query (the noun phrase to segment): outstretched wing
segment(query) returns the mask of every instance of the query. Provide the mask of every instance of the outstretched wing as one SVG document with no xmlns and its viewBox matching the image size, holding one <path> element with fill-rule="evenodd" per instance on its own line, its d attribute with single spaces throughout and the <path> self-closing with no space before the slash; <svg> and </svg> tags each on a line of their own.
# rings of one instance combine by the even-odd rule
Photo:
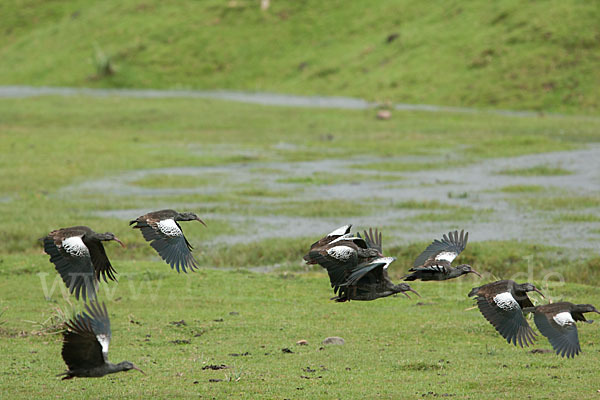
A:
<svg viewBox="0 0 600 400">
<path fill-rule="evenodd" d="M 331 232 L 321 239 L 315 242 L 311 245 L 310 250 L 315 250 L 324 246 L 325 246 L 334 240 L 343 237 L 347 237 L 351 236 L 350 234 L 350 230 L 353 225 L 349 224 L 340 227 Z M 305 255 L 305 260 L 311 264 L 310 260 L 306 259 Z"/>
<path fill-rule="evenodd" d="M 510 292 L 506 291 L 495 295 L 485 295 L 477 297 L 477 304 L 482 314 L 509 343 L 513 343 L 516 347 L 517 343 L 522 347 L 527 346 L 533 342 L 535 334 L 525 319 L 521 308 Z"/>
<path fill-rule="evenodd" d="M 167 219 L 155 221 L 149 220 L 145 222 L 137 220 L 137 225 L 133 228 L 139 228 L 144 238 L 158 253 L 164 261 L 179 272 L 181 267 L 182 272 L 187 272 L 186 268 L 193 270 L 199 267 L 191 252 L 192 247 L 185 237 L 181 228 L 175 220 L 169 218 Z"/>
<path fill-rule="evenodd" d="M 97 301 L 93 301 L 86 305 L 86 311 L 79 313 L 72 319 L 66 323 L 67 329 L 63 335 L 63 340 L 62 357 L 70 370 L 98 367 L 107 361 L 108 350 L 111 337 L 110 324 L 105 304 L 100 305 Z"/>
<path fill-rule="evenodd" d="M 427 265 L 439 264 L 439 262 L 444 261 L 449 264 L 465 249 L 468 239 L 468 233 L 464 233 L 464 229 L 459 233 L 455 231 L 443 236 L 442 240 L 435 239 L 416 259 L 413 264 L 413 267 L 417 267 Z"/>
<path fill-rule="evenodd" d="M 107 278 L 111 280 L 116 281 L 116 276 L 115 278 L 116 271 L 112 266 L 106 254 L 103 244 L 99 241 L 85 241 L 85 238 L 84 241 L 90 252 L 92 262 L 95 272 L 96 279 L 99 281 L 102 277 L 106 283 L 107 282 Z"/>
<path fill-rule="evenodd" d="M 382 257 L 378 258 L 367 264 L 362 264 L 350 270 L 350 275 L 346 279 L 344 283 L 338 286 L 351 286 L 356 284 L 365 276 L 370 273 L 382 273 L 378 269 L 384 270 L 388 268 L 390 264 L 397 259 L 393 257 Z"/>
<path fill-rule="evenodd" d="M 563 312 L 552 315 L 537 311 L 534 315 L 534 320 L 536 325 L 542 334 L 548 339 L 556 353 L 561 356 L 569 358 L 579 354 L 581 350 L 578 338 L 578 333 L 575 321 L 570 312 Z"/>
<path fill-rule="evenodd" d="M 365 229 L 364 234 L 364 239 L 368 247 L 377 249 L 381 254 L 382 252 L 382 236 L 381 231 L 380 233 L 376 227 L 375 231 L 374 233 L 371 227 L 368 232 Z M 358 237 L 361 237 L 359 233 L 357 233 Z"/>
<path fill-rule="evenodd" d="M 50 260 L 53 264 L 71 293 L 74 294 L 78 300 L 80 296 L 85 300 L 86 298 L 93 299 L 96 295 L 96 285 L 94 269 L 89 249 L 84 243 L 82 239 L 82 235 L 63 237 L 60 231 L 54 231 L 44 238 L 44 250 L 50 256 Z"/>
<path fill-rule="evenodd" d="M 334 245 L 314 251 L 309 252 L 308 256 L 316 263 L 327 269 L 331 284 L 332 287 L 337 287 L 344 283 L 349 272 L 353 268 L 358 264 L 358 256 L 356 248 L 352 243 L 346 242 L 339 242 L 339 244 Z"/>
</svg>

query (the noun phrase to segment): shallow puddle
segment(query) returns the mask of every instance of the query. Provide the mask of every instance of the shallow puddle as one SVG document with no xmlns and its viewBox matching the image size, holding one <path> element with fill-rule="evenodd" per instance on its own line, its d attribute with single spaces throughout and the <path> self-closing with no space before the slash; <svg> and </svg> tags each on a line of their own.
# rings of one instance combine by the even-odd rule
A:
<svg viewBox="0 0 600 400">
<path fill-rule="evenodd" d="M 208 207 L 210 196 L 223 195 L 227 204 L 219 204 L 221 212 L 204 213 L 203 220 L 222 219 L 240 226 L 240 231 L 233 235 L 216 236 L 212 242 L 233 244 L 271 238 L 304 237 L 317 238 L 338 226 L 349 223 L 360 229 L 371 226 L 381 227 L 390 244 L 390 237 L 397 243 L 431 240 L 452 229 L 464 229 L 470 232 L 470 240 L 520 240 L 575 249 L 584 248 L 595 249 L 600 238 L 600 222 L 556 222 L 556 216 L 570 212 L 597 215 L 600 210 L 600 146 L 591 146 L 582 150 L 557 152 L 487 160 L 465 166 L 423 170 L 414 172 L 380 172 L 375 169 L 378 163 L 435 162 L 436 158 L 419 157 L 330 159 L 304 162 L 265 162 L 237 163 L 219 166 L 172 168 L 131 171 L 115 176 L 65 187 L 60 193 L 70 197 L 90 194 L 147 198 L 159 197 L 161 204 L 172 204 L 171 208 L 191 210 Z M 278 212 L 287 205 L 302 202 L 311 208 L 311 202 L 325 199 L 370 204 L 368 214 L 349 218 L 296 216 L 293 211 Z M 578 196 L 599 199 L 595 206 L 578 209 L 539 210 L 520 204 L 534 197 L 552 198 Z M 135 181 L 156 175 L 198 176 L 203 186 L 186 188 L 149 188 L 136 186 Z M 357 182 L 338 182 L 318 184 L 307 184 L 293 178 L 324 172 L 344 176 L 360 175 L 362 179 Z M 539 176 L 504 175 L 502 171 L 529 168 L 538 166 L 559 167 L 571 173 L 567 175 Z M 151 210 L 143 208 L 99 211 L 98 215 L 128 220 Z M 235 193 L 236 189 L 253 185 L 261 196 Z M 420 214 L 444 213 L 440 222 L 419 218 Z M 169 197 L 189 195 L 190 201 L 169 203 Z M 368 179 L 369 175 L 386 174 L 386 180 Z M 245 201 L 243 213 L 236 204 L 236 197 Z M 289 196 L 274 196 L 269 193 L 287 192 Z M 516 191 L 504 192 L 505 187 L 514 187 Z M 526 191 L 529 186 L 535 186 L 535 192 Z M 211 181 L 208 177 L 217 175 L 218 179 Z M 452 221 L 453 211 L 458 217 Z"/>
</svg>

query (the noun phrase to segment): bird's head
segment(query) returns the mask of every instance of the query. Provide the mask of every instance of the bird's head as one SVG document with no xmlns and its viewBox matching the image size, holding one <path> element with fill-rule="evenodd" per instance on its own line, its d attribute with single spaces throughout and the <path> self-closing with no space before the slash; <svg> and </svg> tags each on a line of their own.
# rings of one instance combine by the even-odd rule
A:
<svg viewBox="0 0 600 400">
<path fill-rule="evenodd" d="M 481 274 L 474 270 L 470 265 L 466 264 L 462 264 L 456 267 L 464 274 L 472 273 L 480 277 L 482 277 Z"/>
<path fill-rule="evenodd" d="M 600 310 L 599 312 L 593 305 L 589 304 L 579 304 L 578 306 L 577 304 L 578 311 L 585 313 L 588 312 L 595 312 L 600 314 Z"/>
<path fill-rule="evenodd" d="M 545 297 L 542 292 L 533 285 L 534 284 L 528 283 L 523 283 L 525 284 L 517 285 L 519 288 L 525 292 L 529 292 L 534 291 L 538 293 L 544 298 L 546 298 Z"/>
<path fill-rule="evenodd" d="M 415 293 L 418 297 L 421 297 L 418 292 L 417 292 L 408 285 L 409 284 L 403 283 L 401 283 L 397 285 L 397 289 L 403 294 L 407 297 L 410 298 L 410 297 L 406 292 L 410 291 L 411 292 Z"/>
<path fill-rule="evenodd" d="M 184 212 L 186 213 L 179 213 L 178 217 L 177 219 L 181 221 L 191 221 L 196 220 L 200 222 L 205 226 L 207 225 L 194 213 L 188 212 Z"/>
<path fill-rule="evenodd" d="M 119 243 L 122 247 L 126 247 L 122 241 L 117 238 L 114 234 L 110 232 L 108 232 L 101 234 L 100 240 L 107 241 L 109 241 L 113 240 Z"/>
<path fill-rule="evenodd" d="M 136 370 L 142 373 L 142 374 L 146 374 L 134 364 L 132 362 L 126 361 L 124 361 L 118 364 L 118 366 L 124 371 L 128 371 L 132 369 Z"/>
</svg>

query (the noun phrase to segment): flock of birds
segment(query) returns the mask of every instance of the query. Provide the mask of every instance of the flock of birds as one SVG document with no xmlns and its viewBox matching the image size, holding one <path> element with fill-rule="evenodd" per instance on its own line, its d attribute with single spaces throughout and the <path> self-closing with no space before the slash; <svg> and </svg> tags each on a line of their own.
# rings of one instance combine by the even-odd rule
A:
<svg viewBox="0 0 600 400">
<path fill-rule="evenodd" d="M 51 231 L 43 240 L 45 251 L 71 293 L 78 299 L 88 300 L 84 310 L 67 322 L 63 338 L 62 356 L 69 370 L 60 375 L 65 379 L 76 377 L 99 377 L 112 373 L 134 369 L 144 372 L 128 360 L 114 365 L 108 361 L 108 350 L 111 337 L 110 322 L 105 304 L 100 304 L 95 297 L 100 281 L 116 280 L 116 273 L 105 252 L 102 241 L 114 241 L 124 245 L 112 232 L 97 233 L 85 225 Z M 562 302 L 534 306 L 526 292 L 535 291 L 545 298 L 542 292 L 530 283 L 519 284 L 511 280 L 501 280 L 473 288 L 467 296 L 476 296 L 476 303 L 481 313 L 508 342 L 522 347 L 532 344 L 536 335 L 524 317 L 524 313 L 533 313 L 535 323 L 541 333 L 548 339 L 556 353 L 564 357 L 573 357 L 581 352 L 575 321 L 588 322 L 583 314 L 589 312 L 600 313 L 593 305 Z M 332 300 L 343 302 L 354 300 L 369 301 L 400 293 L 409 297 L 408 292 L 418 293 L 405 283 L 393 284 L 388 275 L 388 267 L 396 258 L 383 256 L 382 235 L 377 229 L 351 234 L 351 225 L 344 225 L 312 244 L 304 259 L 309 264 L 318 264 L 327 270 L 335 296 Z M 172 269 L 185 272 L 199 267 L 191 252 L 192 247 L 183 234 L 179 221 L 202 221 L 195 213 L 180 213 L 169 209 L 147 213 L 130 222 L 143 236 Z M 406 281 L 439 281 L 451 279 L 470 273 L 482 276 L 469 265 L 463 264 L 453 267 L 451 262 L 465 249 L 469 233 L 454 231 L 431 243 L 416 259 L 408 274 L 400 278 Z"/>
</svg>

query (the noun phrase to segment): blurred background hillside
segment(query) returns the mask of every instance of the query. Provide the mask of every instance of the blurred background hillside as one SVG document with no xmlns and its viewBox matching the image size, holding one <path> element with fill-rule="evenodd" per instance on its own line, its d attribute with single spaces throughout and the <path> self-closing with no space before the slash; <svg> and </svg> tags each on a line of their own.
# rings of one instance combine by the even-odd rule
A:
<svg viewBox="0 0 600 400">
<path fill-rule="evenodd" d="M 259 0 L 154 1 L 150 0 L 5 0 L 0 3 L 0 85 L 205 89 L 228 89 L 299 94 L 341 95 L 382 102 L 416 103 L 485 108 L 541 110 L 582 114 L 597 113 L 600 107 L 600 8 L 596 2 L 575 0 L 482 2 L 476 1 L 424 1 L 271 0 L 268 9 L 262 11 Z"/>
</svg>

